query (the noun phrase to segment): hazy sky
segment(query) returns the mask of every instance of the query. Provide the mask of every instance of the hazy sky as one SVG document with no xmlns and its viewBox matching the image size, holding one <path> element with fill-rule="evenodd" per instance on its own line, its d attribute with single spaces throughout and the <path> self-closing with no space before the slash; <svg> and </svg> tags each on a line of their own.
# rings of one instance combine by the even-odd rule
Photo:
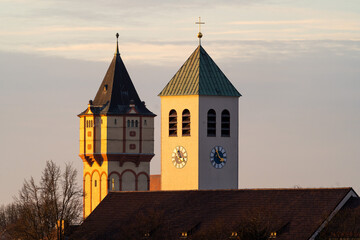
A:
<svg viewBox="0 0 360 240">
<path fill-rule="evenodd" d="M 77 115 L 87 107 L 88 100 L 94 98 L 113 56 L 115 48 L 115 33 L 119 32 L 120 52 L 140 96 L 154 113 L 160 116 L 160 100 L 157 95 L 190 55 L 197 46 L 198 16 L 202 17 L 203 46 L 243 96 L 240 101 L 240 188 L 291 187 L 330 187 L 351 186 L 360 194 L 360 0 L 213 0 L 189 1 L 139 0 L 135 1 L 107 0 L 100 1 L 92 0 L 0 0 L 0 99 L 2 106 L 0 129 L 1 170 L 0 181 L 0 203 L 9 203 L 21 187 L 24 179 L 33 176 L 38 179 L 47 160 L 53 160 L 59 164 L 70 162 L 79 170 L 79 182 L 82 186 L 82 162 L 78 155 L 78 135 L 79 121 Z M 151 166 L 151 173 L 160 173 L 160 120 L 157 116 L 155 130 L 155 156 Z"/>
</svg>

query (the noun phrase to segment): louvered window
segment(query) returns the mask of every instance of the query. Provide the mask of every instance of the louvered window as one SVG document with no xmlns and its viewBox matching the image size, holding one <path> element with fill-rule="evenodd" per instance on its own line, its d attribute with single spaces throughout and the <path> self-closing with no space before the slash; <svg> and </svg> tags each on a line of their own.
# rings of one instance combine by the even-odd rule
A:
<svg viewBox="0 0 360 240">
<path fill-rule="evenodd" d="M 207 136 L 211 137 L 215 137 L 216 135 L 216 114 L 215 110 L 211 109 L 208 111 L 207 118 Z"/>
<path fill-rule="evenodd" d="M 169 136 L 177 136 L 177 113 L 174 109 L 170 111 L 169 116 Z"/>
<path fill-rule="evenodd" d="M 221 136 L 224 137 L 230 137 L 230 114 L 228 110 L 223 110 L 221 116 Z"/>
<path fill-rule="evenodd" d="M 182 136 L 190 136 L 190 113 L 188 109 L 185 109 L 182 114 Z"/>
</svg>

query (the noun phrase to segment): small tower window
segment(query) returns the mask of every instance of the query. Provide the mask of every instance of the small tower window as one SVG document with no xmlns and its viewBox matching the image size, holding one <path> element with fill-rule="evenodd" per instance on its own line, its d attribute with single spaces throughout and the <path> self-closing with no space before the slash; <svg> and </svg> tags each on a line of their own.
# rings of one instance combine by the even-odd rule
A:
<svg viewBox="0 0 360 240">
<path fill-rule="evenodd" d="M 130 127 L 130 120 L 127 120 L 127 127 Z"/>
<path fill-rule="evenodd" d="M 97 180 L 94 181 L 94 186 L 97 187 Z"/>
<path fill-rule="evenodd" d="M 131 127 L 134 127 L 134 120 L 131 120 Z"/>
<path fill-rule="evenodd" d="M 112 190 L 115 190 L 115 182 L 114 178 L 112 178 L 111 187 Z"/>
<path fill-rule="evenodd" d="M 147 126 L 147 120 L 144 120 L 144 126 Z"/>
<path fill-rule="evenodd" d="M 174 109 L 170 111 L 169 116 L 169 136 L 177 136 L 177 113 Z"/>
<path fill-rule="evenodd" d="M 190 113 L 188 109 L 185 109 L 182 114 L 182 136 L 190 136 Z"/>
<path fill-rule="evenodd" d="M 223 110 L 221 116 L 221 136 L 224 137 L 230 137 L 230 114 L 228 110 Z"/>
<path fill-rule="evenodd" d="M 138 120 L 136 120 L 135 123 L 135 127 L 138 127 Z"/>
<path fill-rule="evenodd" d="M 215 110 L 211 109 L 210 109 L 207 114 L 207 136 L 210 137 L 215 137 L 216 135 L 216 114 Z"/>
<path fill-rule="evenodd" d="M 114 122 L 115 126 L 117 123 L 117 119 L 115 117 Z"/>
</svg>

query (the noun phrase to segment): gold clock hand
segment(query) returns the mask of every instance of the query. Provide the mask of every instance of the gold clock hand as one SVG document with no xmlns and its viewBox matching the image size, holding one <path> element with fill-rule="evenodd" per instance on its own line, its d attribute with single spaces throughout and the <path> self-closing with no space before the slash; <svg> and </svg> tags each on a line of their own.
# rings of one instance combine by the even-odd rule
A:
<svg viewBox="0 0 360 240">
<path fill-rule="evenodd" d="M 181 154 L 179 150 L 177 151 L 178 159 L 179 157 L 180 161 L 184 161 L 182 157 L 181 159 Z"/>
<path fill-rule="evenodd" d="M 220 162 L 223 162 L 224 160 L 222 157 L 221 158 L 218 152 L 218 150 L 216 150 L 217 155 L 220 159 Z"/>
</svg>

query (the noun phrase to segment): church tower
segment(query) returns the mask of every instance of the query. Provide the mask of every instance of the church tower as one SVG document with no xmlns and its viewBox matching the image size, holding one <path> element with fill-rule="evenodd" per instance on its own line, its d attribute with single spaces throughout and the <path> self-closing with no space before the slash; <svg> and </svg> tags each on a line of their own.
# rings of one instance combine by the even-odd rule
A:
<svg viewBox="0 0 360 240">
<path fill-rule="evenodd" d="M 78 115 L 80 119 L 80 144 L 79 155 L 83 161 L 84 166 L 83 177 L 83 189 L 84 193 L 83 202 L 83 207 L 84 219 L 89 215 L 106 195 L 110 191 L 145 191 L 149 190 L 150 169 L 150 162 L 154 155 L 154 114 L 146 108 L 145 103 L 141 101 L 132 82 L 119 53 L 118 43 L 117 41 L 116 52 L 93 101 L 90 99 L 87 109 Z"/>
<path fill-rule="evenodd" d="M 199 40 L 199 45 L 170 81 L 160 93 L 161 102 L 161 190 L 219 189 L 238 189 L 238 158 L 239 136 L 238 102 L 240 94 L 204 49 Z M 203 37 L 200 31 L 198 38 Z"/>
</svg>

